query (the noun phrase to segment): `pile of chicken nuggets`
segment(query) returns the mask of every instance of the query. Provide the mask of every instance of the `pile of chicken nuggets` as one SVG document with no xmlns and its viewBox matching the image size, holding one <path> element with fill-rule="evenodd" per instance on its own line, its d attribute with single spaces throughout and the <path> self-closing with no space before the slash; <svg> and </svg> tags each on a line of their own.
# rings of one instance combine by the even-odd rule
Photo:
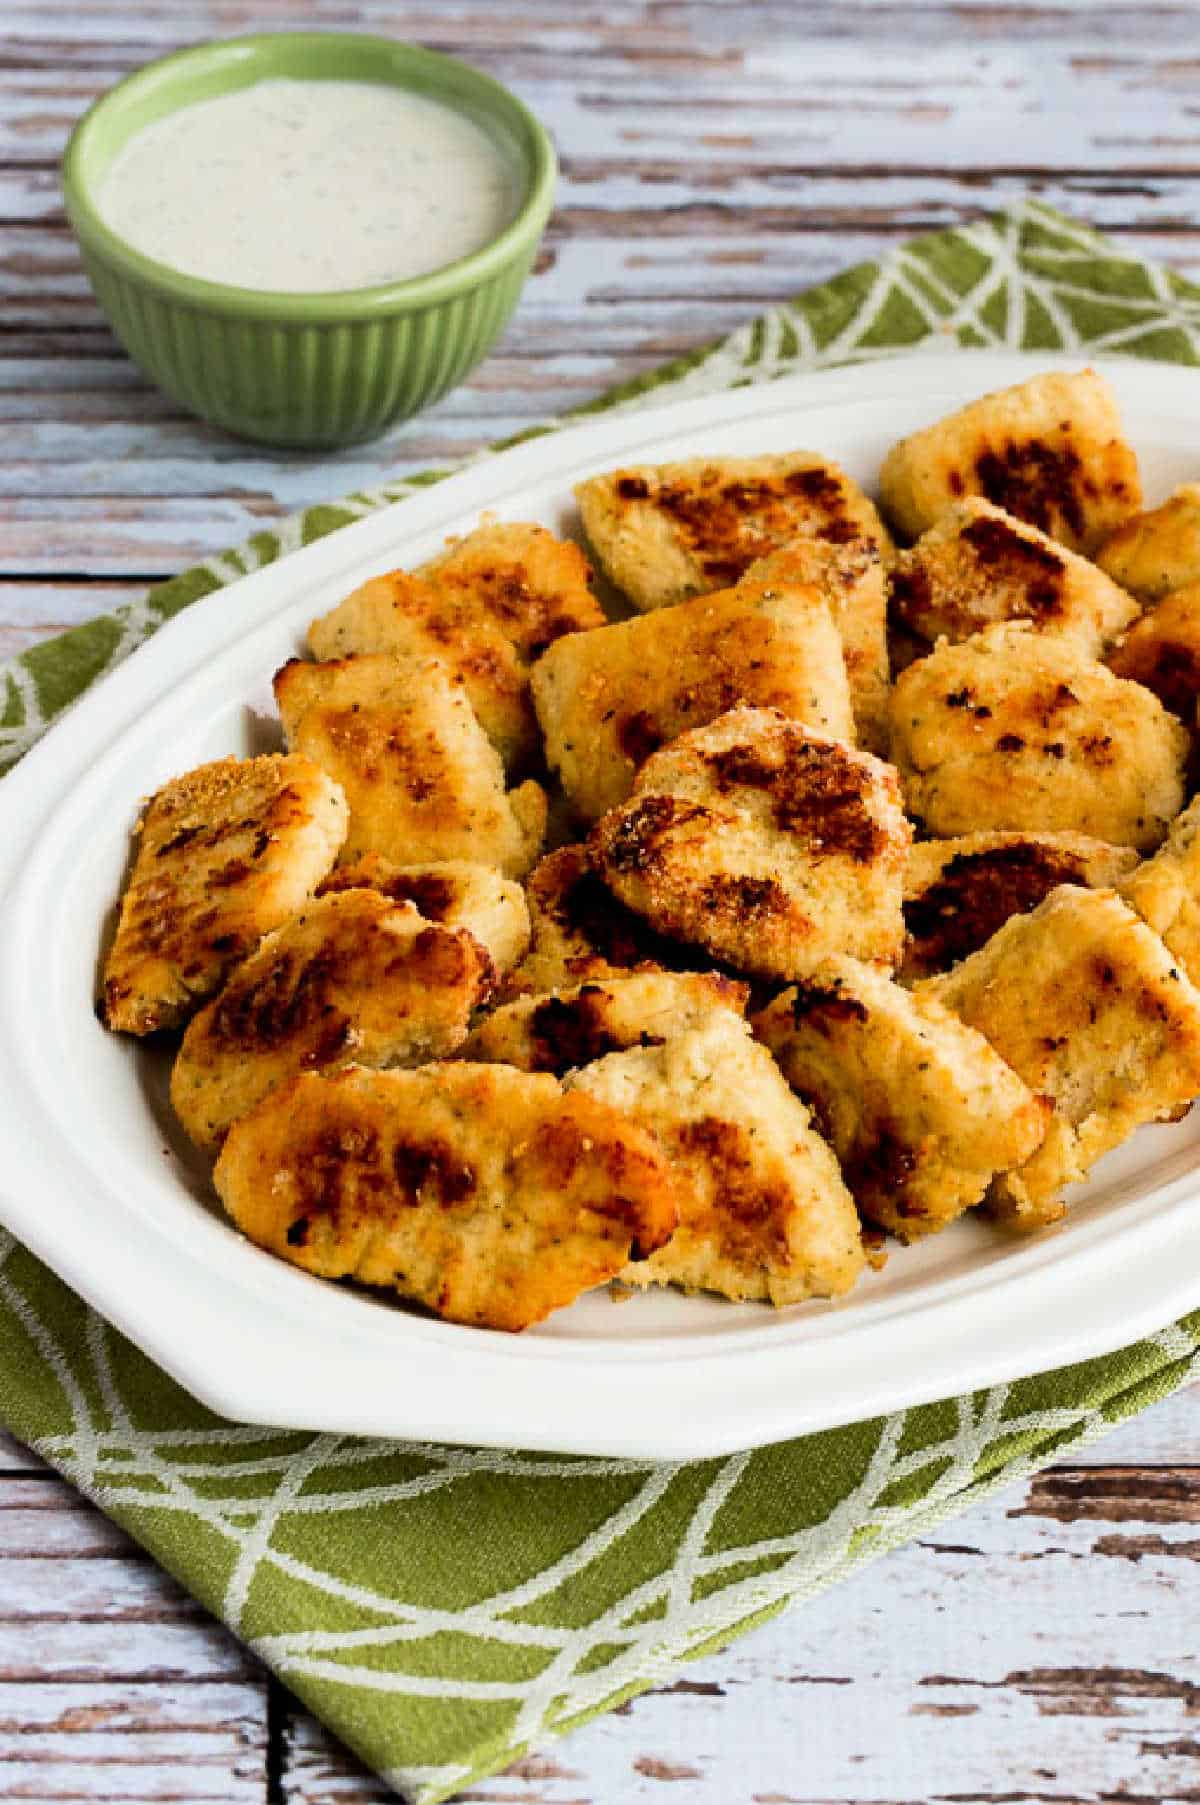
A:
<svg viewBox="0 0 1200 1805">
<path fill-rule="evenodd" d="M 430 564 L 372 579 L 309 628 L 308 650 L 274 677 L 286 753 L 216 762 L 172 780 L 148 802 L 103 979 L 102 1018 L 121 1033 L 176 1037 L 170 1099 L 188 1137 L 215 1158 L 214 1185 L 231 1219 L 252 1241 L 313 1274 L 380 1286 L 455 1322 L 518 1331 L 608 1280 L 787 1305 L 849 1292 L 886 1234 L 910 1243 L 977 1209 L 1009 1232 L 1054 1223 L 1095 1161 L 1144 1124 L 1179 1118 L 1200 1089 L 1200 796 L 1189 802 L 1200 680 L 1200 484 L 1145 512 L 1136 459 L 1101 376 L 1050 373 L 978 401 L 893 446 L 879 474 L 879 508 L 833 461 L 811 452 L 617 469 L 576 490 L 590 554 L 625 607 L 600 607 L 585 551 L 539 526 L 486 520 Z"/>
</svg>

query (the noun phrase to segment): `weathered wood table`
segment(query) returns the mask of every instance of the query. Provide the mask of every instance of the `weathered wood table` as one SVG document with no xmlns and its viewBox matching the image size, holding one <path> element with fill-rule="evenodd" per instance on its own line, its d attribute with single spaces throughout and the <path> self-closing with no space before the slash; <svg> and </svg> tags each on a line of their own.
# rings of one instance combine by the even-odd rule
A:
<svg viewBox="0 0 1200 1805">
<path fill-rule="evenodd" d="M 249 534 L 265 518 L 459 453 L 563 408 L 738 323 L 750 312 L 913 230 L 968 218 L 1026 186 L 1182 269 L 1200 269 L 1200 17 L 1192 6 L 837 4 L 526 0 L 515 10 L 478 0 L 415 4 L 210 0 L 4 0 L 0 97 L 0 651 L 11 652 Z M 213 34 L 302 24 L 393 32 L 473 58 L 518 88 L 555 131 L 564 163 L 558 210 L 519 315 L 496 356 L 428 417 L 374 445 L 335 457 L 277 456 L 244 447 L 182 417 L 125 362 L 93 306 L 61 210 L 55 166 L 70 124 L 96 92 L 151 55 Z M 664 1796 L 713 1805 L 833 1801 L 1200 1801 L 1200 1395 L 1194 1392 L 1149 1413 L 1090 1454 L 916 1545 L 559 1747 L 469 1794 L 497 1805 L 617 1805 Z M 232 1641 L 98 1515 L 15 1444 L 0 1441 L 0 1797 L 25 1800 L 366 1801 L 384 1796 Z"/>
</svg>

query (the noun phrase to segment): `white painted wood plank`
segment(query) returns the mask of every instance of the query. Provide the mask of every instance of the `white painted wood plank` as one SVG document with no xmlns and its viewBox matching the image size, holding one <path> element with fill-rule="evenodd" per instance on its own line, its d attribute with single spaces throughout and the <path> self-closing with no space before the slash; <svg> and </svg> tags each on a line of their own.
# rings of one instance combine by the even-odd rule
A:
<svg viewBox="0 0 1200 1805">
<path fill-rule="evenodd" d="M 0 1683 L 0 1791 L 4 1796 L 47 1801 L 81 1796 L 118 1801 L 229 1801 L 234 1805 L 263 1801 L 265 1790 L 266 1744 L 265 1681 L 132 1682 L 100 1681 L 90 1685 Z"/>
</svg>

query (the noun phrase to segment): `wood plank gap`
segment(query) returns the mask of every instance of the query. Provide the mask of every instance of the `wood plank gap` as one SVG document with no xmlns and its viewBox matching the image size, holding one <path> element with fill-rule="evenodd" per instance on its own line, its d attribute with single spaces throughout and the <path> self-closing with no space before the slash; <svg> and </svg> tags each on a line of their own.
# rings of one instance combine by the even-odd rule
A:
<svg viewBox="0 0 1200 1805">
<path fill-rule="evenodd" d="M 266 1717 L 267 1737 L 265 1755 L 265 1805 L 286 1805 L 285 1776 L 290 1749 L 290 1734 L 292 1714 L 292 1698 L 273 1673 L 267 1679 L 266 1700 Z"/>
</svg>

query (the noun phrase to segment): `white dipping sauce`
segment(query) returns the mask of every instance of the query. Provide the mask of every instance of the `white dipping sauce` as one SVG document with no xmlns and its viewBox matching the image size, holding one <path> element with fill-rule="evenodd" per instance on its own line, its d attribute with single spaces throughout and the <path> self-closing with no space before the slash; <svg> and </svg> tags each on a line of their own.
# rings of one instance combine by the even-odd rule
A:
<svg viewBox="0 0 1200 1805">
<path fill-rule="evenodd" d="M 139 251 L 189 275 L 255 289 L 295 291 L 352 289 L 418 276 L 480 249 L 514 218 L 521 197 L 516 171 L 501 149 L 471 120 L 435 100 L 379 83 L 274 79 L 173 112 L 135 134 L 114 160 L 99 191 L 99 211 L 106 224 Z"/>
</svg>

